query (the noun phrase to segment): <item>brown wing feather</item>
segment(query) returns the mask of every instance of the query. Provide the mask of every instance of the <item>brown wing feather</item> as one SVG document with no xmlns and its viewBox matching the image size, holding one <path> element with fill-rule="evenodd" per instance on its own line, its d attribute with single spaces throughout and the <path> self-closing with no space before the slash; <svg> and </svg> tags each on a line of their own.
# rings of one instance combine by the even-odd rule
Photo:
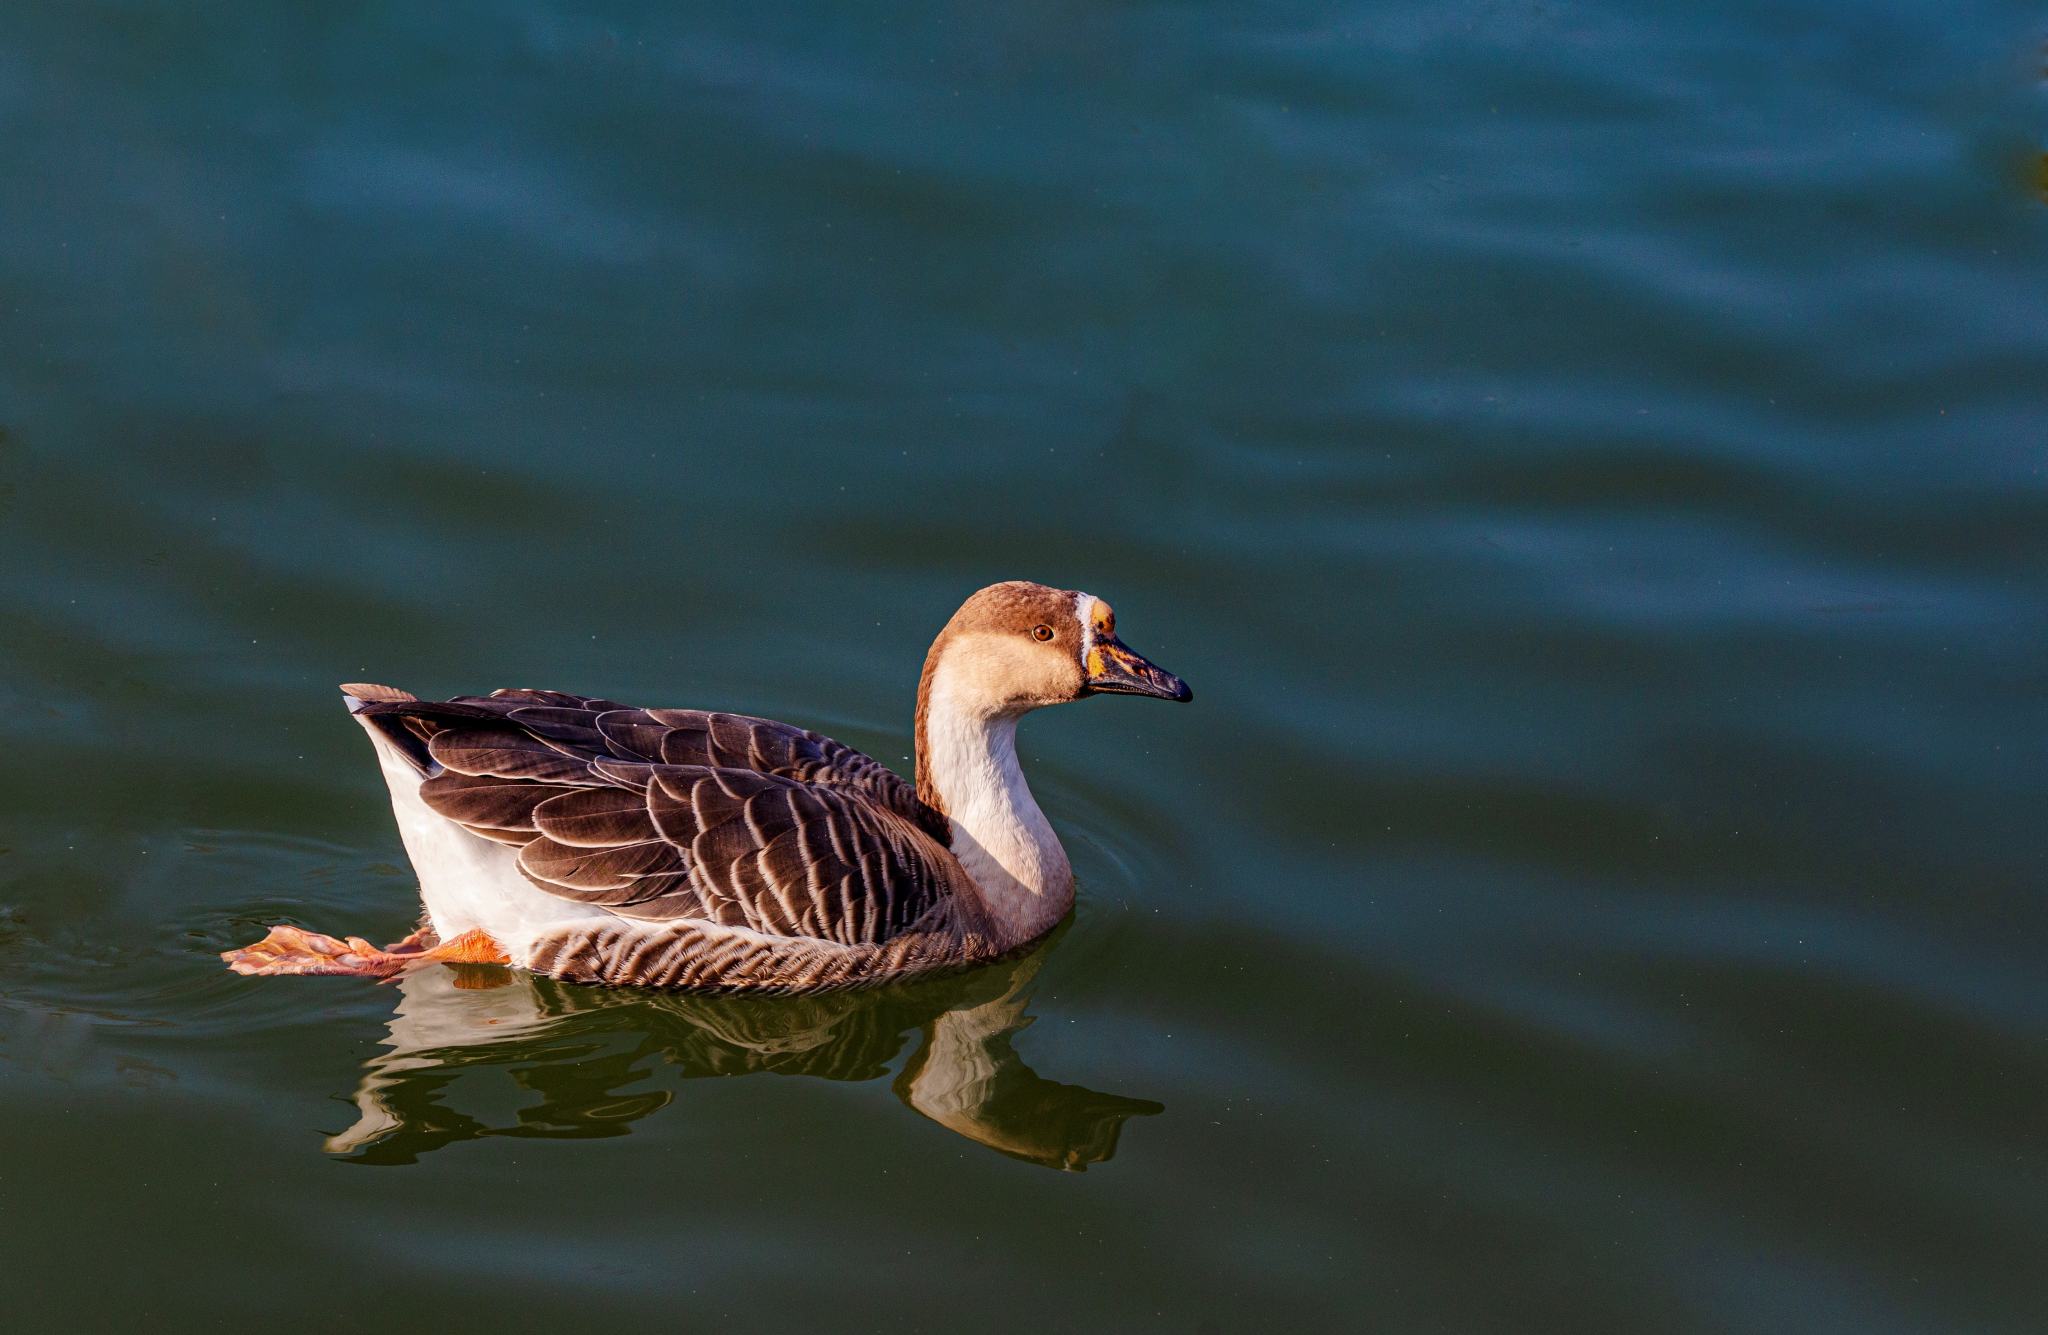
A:
<svg viewBox="0 0 2048 1335">
<path fill-rule="evenodd" d="M 423 781 L 419 793 L 437 813 L 468 828 L 520 832 L 530 835 L 535 832 L 534 809 L 565 790 L 520 779 L 488 775 L 473 775 L 450 769 Z"/>
<path fill-rule="evenodd" d="M 571 846 L 604 847 L 660 838 L 649 813 L 644 793 L 610 787 L 560 792 L 537 805 L 532 812 L 532 824 L 543 834 L 558 843 Z"/>
<path fill-rule="evenodd" d="M 572 757 L 520 731 L 509 728 L 457 727 L 434 733 L 427 742 L 430 756 L 448 769 L 475 776 L 491 776 L 545 783 L 589 785 L 602 782 L 591 773 L 589 760 Z"/>
</svg>

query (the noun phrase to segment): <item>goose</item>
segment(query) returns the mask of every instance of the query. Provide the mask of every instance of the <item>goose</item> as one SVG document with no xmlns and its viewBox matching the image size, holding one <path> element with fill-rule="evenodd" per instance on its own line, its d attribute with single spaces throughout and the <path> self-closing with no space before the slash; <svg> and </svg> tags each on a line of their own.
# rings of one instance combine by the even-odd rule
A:
<svg viewBox="0 0 2048 1335">
<path fill-rule="evenodd" d="M 284 925 L 221 958 L 244 975 L 319 974 L 389 978 L 432 962 L 501 964 L 572 982 L 788 994 L 869 985 L 995 960 L 1030 945 L 1059 925 L 1075 902 L 1072 865 L 1020 772 L 1014 734 L 1024 713 L 1102 693 L 1191 700 L 1188 684 L 1122 644 L 1110 604 L 1086 593 L 1013 580 L 974 592 L 931 643 L 916 692 L 914 784 L 854 748 L 786 723 L 729 713 L 627 706 L 610 700 L 524 687 L 430 702 L 386 685 L 344 684 L 344 701 L 372 741 L 424 904 L 422 928 L 388 948 Z"/>
</svg>

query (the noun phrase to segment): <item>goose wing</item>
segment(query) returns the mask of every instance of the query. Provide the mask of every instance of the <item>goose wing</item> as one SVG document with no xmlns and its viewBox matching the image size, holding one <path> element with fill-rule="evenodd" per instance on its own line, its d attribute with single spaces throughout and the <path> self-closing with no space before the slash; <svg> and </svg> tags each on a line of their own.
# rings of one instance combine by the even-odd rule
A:
<svg viewBox="0 0 2048 1335">
<path fill-rule="evenodd" d="M 843 789 L 918 826 L 944 846 L 951 840 L 948 820 L 918 798 L 915 787 L 866 754 L 823 735 L 774 720 L 715 711 L 634 708 L 609 700 L 538 689 L 505 689 L 486 696 L 462 696 L 441 702 L 410 701 L 369 704 L 357 712 L 365 716 L 396 715 L 423 741 L 444 727 L 497 724 L 521 732 L 572 758 L 750 770 L 818 786 Z"/>
<path fill-rule="evenodd" d="M 646 921 L 701 920 L 781 936 L 874 945 L 946 919 L 954 906 L 958 864 L 926 827 L 899 809 L 907 784 L 852 748 L 770 721 L 691 711 L 639 710 L 575 696 L 533 700 L 506 709 L 504 694 L 442 702 L 373 703 L 358 711 L 404 722 L 436 769 L 418 790 L 431 809 L 477 834 L 520 846 L 519 868 L 541 890 Z"/>
</svg>

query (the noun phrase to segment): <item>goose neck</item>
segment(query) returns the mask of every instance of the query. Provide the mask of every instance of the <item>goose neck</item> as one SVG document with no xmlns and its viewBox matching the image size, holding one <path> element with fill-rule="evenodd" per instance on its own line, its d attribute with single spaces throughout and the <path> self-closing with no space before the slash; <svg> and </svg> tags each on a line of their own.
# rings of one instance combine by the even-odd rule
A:
<svg viewBox="0 0 2048 1335">
<path fill-rule="evenodd" d="M 1035 938 L 1056 924 L 1074 902 L 1071 864 L 1023 777 L 1014 742 L 1021 712 L 979 707 L 941 665 L 926 675 L 918 716 L 918 784 L 921 797 L 944 814 L 951 824 L 953 852 L 974 882 L 1006 947 Z"/>
</svg>

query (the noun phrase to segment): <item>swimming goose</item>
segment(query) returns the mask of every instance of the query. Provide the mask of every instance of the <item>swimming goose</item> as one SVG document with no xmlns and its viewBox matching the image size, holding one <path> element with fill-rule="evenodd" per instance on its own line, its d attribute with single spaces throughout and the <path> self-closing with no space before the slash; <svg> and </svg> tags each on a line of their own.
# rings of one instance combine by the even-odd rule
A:
<svg viewBox="0 0 2048 1335">
<path fill-rule="evenodd" d="M 279 925 L 259 943 L 222 954 L 237 973 L 391 976 L 432 961 L 506 964 L 570 981 L 793 993 L 868 984 L 994 959 L 1032 943 L 1059 923 L 1074 902 L 1071 864 L 1018 769 L 1016 723 L 1028 711 L 1105 692 L 1191 700 L 1188 685 L 1123 645 L 1109 604 L 1089 594 L 1014 580 L 975 592 L 942 629 L 926 656 L 915 705 L 915 786 L 864 754 L 816 733 L 766 719 L 697 710 L 631 708 L 613 701 L 524 688 L 428 702 L 391 687 L 355 684 L 341 690 L 375 747 L 407 852 L 419 877 L 427 925 L 390 948 Z"/>
</svg>

